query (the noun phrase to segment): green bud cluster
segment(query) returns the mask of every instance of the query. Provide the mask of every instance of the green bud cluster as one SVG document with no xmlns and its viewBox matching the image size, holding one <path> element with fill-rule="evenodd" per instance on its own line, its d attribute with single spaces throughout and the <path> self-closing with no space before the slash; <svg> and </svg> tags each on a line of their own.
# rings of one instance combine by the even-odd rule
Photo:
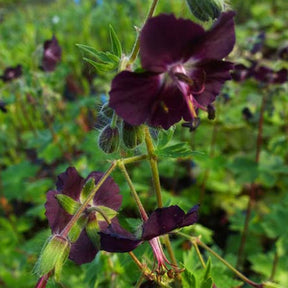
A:
<svg viewBox="0 0 288 288">
<path fill-rule="evenodd" d="M 127 148 L 132 149 L 139 145 L 143 142 L 144 138 L 144 134 L 143 127 L 141 126 L 133 126 L 124 121 L 123 120 L 122 129 L 122 139 L 124 144 Z"/>
</svg>

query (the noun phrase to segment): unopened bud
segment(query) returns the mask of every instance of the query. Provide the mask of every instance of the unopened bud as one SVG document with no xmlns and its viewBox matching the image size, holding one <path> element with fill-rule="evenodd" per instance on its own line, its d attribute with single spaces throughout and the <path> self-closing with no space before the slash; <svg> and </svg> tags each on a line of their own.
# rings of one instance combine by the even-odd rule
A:
<svg viewBox="0 0 288 288">
<path fill-rule="evenodd" d="M 224 10 L 225 5 L 224 0 L 186 0 L 191 11 L 193 15 L 197 18 L 202 21 L 206 21 L 217 19 Z"/>
<path fill-rule="evenodd" d="M 110 125 L 108 125 L 104 127 L 99 136 L 98 141 L 99 146 L 105 153 L 109 154 L 114 152 L 117 151 L 117 150 L 119 146 L 119 131 L 117 127 L 112 128 Z"/>
<path fill-rule="evenodd" d="M 48 273 L 49 273 L 53 268 L 55 273 L 55 277 L 59 279 L 62 268 L 69 255 L 71 246 L 69 240 L 59 235 L 54 235 L 49 241 L 45 247 L 42 251 L 39 259 L 36 265 L 37 272 L 38 272 L 40 276 L 42 276 Z"/>
<path fill-rule="evenodd" d="M 141 126 L 133 126 L 123 121 L 122 132 L 122 136 L 123 142 L 127 148 L 132 149 L 134 148 L 143 142 L 144 138 L 144 134 L 143 127 Z"/>
<path fill-rule="evenodd" d="M 207 106 L 208 118 L 210 120 L 214 120 L 216 115 L 216 111 L 214 107 L 215 106 L 209 105 Z"/>
</svg>

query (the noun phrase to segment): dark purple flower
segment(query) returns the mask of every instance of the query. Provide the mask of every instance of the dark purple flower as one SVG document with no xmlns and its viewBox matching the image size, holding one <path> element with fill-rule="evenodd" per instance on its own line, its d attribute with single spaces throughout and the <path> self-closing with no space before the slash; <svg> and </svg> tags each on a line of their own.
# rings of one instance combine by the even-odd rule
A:
<svg viewBox="0 0 288 288">
<path fill-rule="evenodd" d="M 57 38 L 54 35 L 51 40 L 49 40 L 45 41 L 43 46 L 44 46 L 42 62 L 42 69 L 47 72 L 51 72 L 55 70 L 57 65 L 61 60 L 62 50 L 61 52 L 61 47 L 59 46 Z"/>
<path fill-rule="evenodd" d="M 259 66 L 255 68 L 253 75 L 255 78 L 257 80 L 263 83 L 268 84 L 282 84 L 288 81 L 288 70 L 284 68 L 278 71 L 274 71 L 274 70 L 268 67 L 264 66 Z"/>
<path fill-rule="evenodd" d="M 93 172 L 85 179 L 80 176 L 75 168 L 69 167 L 66 171 L 58 176 L 58 180 L 56 184 L 58 190 L 52 190 L 47 193 L 47 201 L 45 205 L 46 210 L 45 214 L 47 218 L 53 234 L 58 234 L 63 230 L 72 217 L 72 216 L 65 211 L 59 203 L 55 196 L 59 194 L 63 194 L 68 196 L 78 202 L 81 202 L 80 198 L 80 194 L 84 184 L 91 178 L 95 179 L 96 184 L 103 175 L 101 172 Z M 110 176 L 96 193 L 93 199 L 93 203 L 89 206 L 103 206 L 108 207 L 116 211 L 120 208 L 122 201 L 122 195 L 119 194 L 119 189 L 117 185 Z M 78 264 L 82 264 L 93 260 L 98 250 L 89 238 L 85 229 L 84 229 L 75 243 L 72 244 L 69 258 Z M 85 210 L 88 216 L 88 222 L 96 219 L 94 214 Z M 101 230 L 107 228 L 108 224 L 104 221 L 98 221 Z"/>
<path fill-rule="evenodd" d="M 207 111 L 207 106 L 214 101 L 225 81 L 230 79 L 230 71 L 233 67 L 232 63 L 221 60 L 228 55 L 233 48 L 235 41 L 234 23 L 233 18 L 235 13 L 231 11 L 222 14 L 209 31 L 205 31 L 201 26 L 189 20 L 181 19 L 176 19 L 174 15 L 162 15 L 149 19 L 143 28 L 140 35 L 140 55 L 142 67 L 147 71 L 137 73 L 124 70 L 113 79 L 110 94 L 110 105 L 118 115 L 131 125 L 139 125 L 145 122 L 152 126 L 160 126 L 166 129 L 183 119 L 189 122 L 197 116 L 198 108 Z"/>
<path fill-rule="evenodd" d="M 166 234 L 178 228 L 180 228 L 194 224 L 198 219 L 198 209 L 199 205 L 195 206 L 186 213 L 178 206 L 174 205 L 169 207 L 161 208 L 156 209 L 150 216 L 146 222 L 144 222 L 141 228 L 141 236 L 137 237 L 131 233 L 125 230 L 117 223 L 113 223 L 105 230 L 99 231 L 101 242 L 101 249 L 110 252 L 128 252 L 133 250 L 144 241 L 148 241 L 152 248 L 158 263 L 158 270 L 160 271 L 162 267 L 166 268 L 166 263 L 170 264 L 163 252 L 160 244 L 158 236 Z"/>
<path fill-rule="evenodd" d="M 252 38 L 251 39 L 251 45 L 252 43 L 250 50 L 251 53 L 254 54 L 260 51 L 261 51 L 265 41 L 266 35 L 267 34 L 263 31 L 259 33 L 256 37 Z M 249 38 L 248 42 L 250 40 Z"/>
<path fill-rule="evenodd" d="M 20 77 L 22 74 L 22 66 L 20 65 L 18 65 L 14 67 L 7 67 L 4 71 L 3 75 L 1 76 L 0 77 L 4 82 L 9 82 L 15 79 Z"/>
</svg>

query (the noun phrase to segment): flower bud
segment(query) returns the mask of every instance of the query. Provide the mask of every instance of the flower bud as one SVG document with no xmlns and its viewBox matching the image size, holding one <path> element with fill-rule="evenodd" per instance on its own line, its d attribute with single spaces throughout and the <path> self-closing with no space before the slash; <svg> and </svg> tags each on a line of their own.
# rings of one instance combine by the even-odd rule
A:
<svg viewBox="0 0 288 288">
<path fill-rule="evenodd" d="M 62 268 L 65 262 L 69 255 L 71 246 L 69 241 L 65 238 L 60 236 L 61 235 L 54 235 L 49 241 L 45 247 L 42 251 L 39 259 L 36 265 L 37 272 L 42 276 L 48 273 L 54 268 L 55 276 L 58 280 L 59 279 Z"/>
<path fill-rule="evenodd" d="M 119 146 L 119 131 L 117 127 L 112 128 L 110 125 L 106 125 L 99 135 L 98 142 L 99 146 L 104 152 L 108 154 L 117 151 L 117 150 Z"/>
<path fill-rule="evenodd" d="M 208 118 L 210 120 L 214 120 L 216 115 L 216 111 L 214 107 L 215 106 L 209 105 L 207 106 Z"/>
<path fill-rule="evenodd" d="M 223 0 L 186 0 L 189 7 L 193 15 L 198 19 L 202 21 L 208 21 L 211 19 L 213 20 L 219 17 L 222 11 L 223 12 L 224 11 L 225 1 Z"/>
<path fill-rule="evenodd" d="M 122 133 L 122 138 L 123 142 L 127 148 L 132 149 L 134 148 L 143 142 L 144 138 L 143 126 L 133 126 L 124 121 L 123 120 Z"/>
</svg>

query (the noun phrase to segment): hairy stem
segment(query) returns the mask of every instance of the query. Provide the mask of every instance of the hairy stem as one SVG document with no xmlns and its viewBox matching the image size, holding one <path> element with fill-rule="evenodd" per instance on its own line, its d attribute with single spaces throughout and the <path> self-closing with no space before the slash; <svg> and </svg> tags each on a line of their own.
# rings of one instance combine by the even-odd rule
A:
<svg viewBox="0 0 288 288">
<path fill-rule="evenodd" d="M 159 208 L 163 207 L 161 192 L 161 187 L 157 162 L 157 158 L 154 152 L 155 151 L 154 148 L 151 136 L 149 130 L 148 126 L 147 126 L 143 129 L 145 129 L 145 140 L 147 151 L 149 156 L 150 168 L 151 168 L 153 185 L 157 200 L 157 204 Z"/>
<path fill-rule="evenodd" d="M 240 267 L 242 265 L 244 250 L 248 233 L 251 214 L 252 211 L 254 206 L 256 193 L 256 187 L 255 183 L 252 183 L 251 185 L 249 199 L 247 207 L 245 220 L 239 248 L 238 251 L 237 263 L 236 267 Z M 264 118 L 264 111 L 266 100 L 265 95 L 263 95 L 262 100 L 258 125 L 258 130 L 256 146 L 256 152 L 255 161 L 258 165 L 259 162 L 261 149 L 262 141 L 263 124 Z"/>
<path fill-rule="evenodd" d="M 143 221 L 147 221 L 148 220 L 148 216 L 144 208 L 138 195 L 136 191 L 133 183 L 129 175 L 123 162 L 124 161 L 119 161 L 118 164 L 118 166 L 123 174 L 130 188 L 131 193 L 136 203 L 142 219 Z"/>
<path fill-rule="evenodd" d="M 131 65 L 136 59 L 139 51 L 140 45 L 139 31 L 136 39 L 131 53 L 129 59 L 128 64 Z M 157 5 L 159 1 L 160 0 L 153 0 L 148 12 L 148 13 L 144 22 L 144 25 L 150 17 L 152 17 L 155 11 Z"/>
</svg>

